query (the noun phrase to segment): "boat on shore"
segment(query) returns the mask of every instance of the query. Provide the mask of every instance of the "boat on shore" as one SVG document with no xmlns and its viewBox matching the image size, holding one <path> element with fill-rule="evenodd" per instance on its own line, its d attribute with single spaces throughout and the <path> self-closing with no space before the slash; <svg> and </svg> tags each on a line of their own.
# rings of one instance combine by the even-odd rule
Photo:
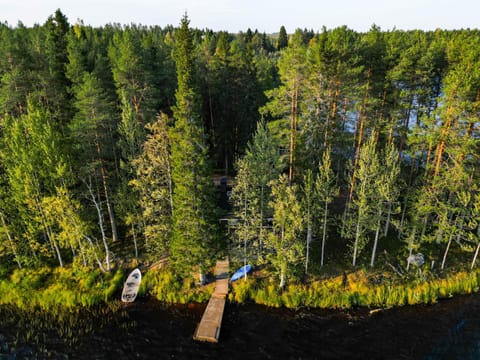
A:
<svg viewBox="0 0 480 360">
<path fill-rule="evenodd" d="M 245 276 L 245 274 L 247 274 L 252 271 L 253 267 L 249 264 L 247 264 L 238 269 L 232 276 L 230 279 L 230 282 L 232 282 L 237 280 Z"/>
<path fill-rule="evenodd" d="M 121 300 L 128 303 L 135 301 L 141 281 L 142 276 L 140 271 L 137 267 L 129 274 L 126 281 L 125 281 L 122 293 Z"/>
</svg>

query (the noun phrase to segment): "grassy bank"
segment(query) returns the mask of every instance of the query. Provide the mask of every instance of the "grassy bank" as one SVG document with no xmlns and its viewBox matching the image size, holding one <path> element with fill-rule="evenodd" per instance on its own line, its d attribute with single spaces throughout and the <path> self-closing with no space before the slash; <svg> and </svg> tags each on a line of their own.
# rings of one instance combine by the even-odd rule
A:
<svg viewBox="0 0 480 360">
<path fill-rule="evenodd" d="M 143 277 L 139 292 L 139 296 L 149 294 L 161 301 L 167 304 L 184 304 L 192 302 L 206 302 L 210 297 L 214 288 L 214 284 L 212 283 L 206 286 L 195 286 L 195 285 L 192 279 L 186 279 L 181 282 L 169 268 L 164 270 L 146 272 Z"/>
<path fill-rule="evenodd" d="M 10 275 L 0 279 L 0 305 L 14 305 L 21 309 L 27 309 L 38 308 L 46 310 L 58 307 L 71 308 L 80 306 L 89 307 L 109 300 L 121 291 L 125 277 L 123 271 L 119 269 L 105 274 L 97 270 L 73 268 L 54 268 L 45 267 L 33 270 L 29 269 L 14 270 Z"/>
<path fill-rule="evenodd" d="M 290 284 L 281 292 L 277 284 L 267 272 L 258 277 L 250 276 L 247 281 L 240 280 L 232 284 L 229 300 L 237 303 L 254 302 L 265 306 L 295 308 L 304 307 L 327 308 L 349 308 L 358 306 L 375 307 L 385 307 L 434 303 L 440 299 L 477 292 L 480 288 L 480 270 L 451 272 L 440 277 L 431 275 L 418 278 L 397 278 L 388 273 L 370 273 L 362 270 L 348 274 L 312 280 L 305 284 Z M 34 309 L 54 311 L 58 308 L 71 309 L 78 307 L 90 307 L 119 298 L 126 275 L 123 270 L 118 269 L 106 274 L 96 270 L 67 268 L 51 268 L 45 267 L 35 270 L 23 269 L 14 271 L 0 280 L 0 305 L 14 306 L 22 310 Z M 190 278 L 181 282 L 169 268 L 158 271 L 144 272 L 138 296 L 150 295 L 167 304 L 181 304 L 207 301 L 214 289 L 214 283 L 204 286 L 196 286 Z"/>
<path fill-rule="evenodd" d="M 339 276 L 326 279 L 313 281 L 307 285 L 301 284 L 289 285 L 281 292 L 277 284 L 267 279 L 256 279 L 251 277 L 246 281 L 241 280 L 235 283 L 229 295 L 229 300 L 239 303 L 250 301 L 271 307 L 277 307 L 298 308 L 302 306 L 320 308 L 349 308 L 358 306 L 373 307 L 385 307 L 434 303 L 440 299 L 447 298 L 457 295 L 470 294 L 478 291 L 480 287 L 480 270 L 469 272 L 462 271 L 455 273 L 449 274 L 442 278 L 398 280 L 394 280 L 382 275 L 375 277 L 363 271 L 359 271 L 343 276 Z"/>
<path fill-rule="evenodd" d="M 89 307 L 119 299 L 126 276 L 125 270 L 117 269 L 109 273 L 103 273 L 98 270 L 66 267 L 62 268 L 55 268 L 43 267 L 36 269 L 17 269 L 9 274 L 4 274 L 0 280 L 0 305 L 11 305 L 23 310 L 38 309 L 45 311 L 55 311 L 60 307 L 64 309 L 71 309 L 77 307 Z M 198 287 L 190 278 L 180 282 L 170 269 L 143 272 L 139 296 L 150 295 L 167 304 L 183 304 L 191 302 L 204 302 L 208 300 L 214 288 L 214 284 Z"/>
</svg>

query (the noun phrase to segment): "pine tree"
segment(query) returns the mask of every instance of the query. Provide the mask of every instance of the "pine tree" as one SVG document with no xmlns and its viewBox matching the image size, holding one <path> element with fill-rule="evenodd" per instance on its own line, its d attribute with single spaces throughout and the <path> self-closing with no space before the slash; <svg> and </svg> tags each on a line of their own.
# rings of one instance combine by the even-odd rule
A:
<svg viewBox="0 0 480 360">
<path fill-rule="evenodd" d="M 62 132 L 66 129 L 72 115 L 72 106 L 69 88 L 71 84 L 66 75 L 66 65 L 68 60 L 67 45 L 67 35 L 70 30 L 70 25 L 66 16 L 58 8 L 54 15 L 49 17 L 44 26 L 46 31 L 44 46 L 45 58 L 47 63 L 42 75 L 41 81 L 46 85 L 42 92 L 43 102 L 47 109 L 51 112 L 55 119 L 59 122 Z"/>
<path fill-rule="evenodd" d="M 78 167 L 79 177 L 84 183 L 86 192 L 96 207 L 100 217 L 104 217 L 101 203 L 105 202 L 110 223 L 111 235 L 114 242 L 118 240 L 117 223 L 112 196 L 112 182 L 114 178 L 110 175 L 112 171 L 112 153 L 115 147 L 111 140 L 112 136 L 109 132 L 112 126 L 113 116 L 112 109 L 98 79 L 92 74 L 84 73 L 84 79 L 76 94 L 75 105 L 78 110 L 70 127 L 74 140 L 74 150 L 78 160 Z M 92 191 L 91 184 L 91 179 L 95 179 L 94 183 L 99 185 L 98 191 Z M 101 230 L 106 249 L 107 242 Z"/>
<path fill-rule="evenodd" d="M 288 36 L 285 27 L 282 25 L 280 29 L 276 47 L 278 51 L 279 51 L 288 46 Z"/>
<path fill-rule="evenodd" d="M 176 66 L 178 87 L 176 93 L 176 105 L 174 109 L 175 124 L 171 134 L 172 154 L 173 206 L 173 229 L 171 245 L 171 259 L 180 276 L 188 276 L 196 265 L 203 271 L 212 259 L 213 250 L 218 248 L 215 213 L 215 206 L 213 194 L 213 184 L 208 159 L 208 151 L 204 131 L 200 117 L 200 104 L 195 85 L 195 53 L 193 43 L 193 34 L 189 27 L 189 21 L 186 15 L 182 18 L 181 24 L 175 35 L 174 59 Z"/>
</svg>

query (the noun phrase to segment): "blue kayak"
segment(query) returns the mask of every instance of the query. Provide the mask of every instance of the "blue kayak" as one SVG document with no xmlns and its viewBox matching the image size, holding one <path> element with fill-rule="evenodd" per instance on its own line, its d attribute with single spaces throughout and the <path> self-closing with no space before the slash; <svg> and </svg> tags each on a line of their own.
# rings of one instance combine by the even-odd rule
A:
<svg viewBox="0 0 480 360">
<path fill-rule="evenodd" d="M 230 280 L 230 282 L 232 282 L 237 280 L 245 276 L 245 273 L 247 273 L 251 272 L 252 268 L 252 266 L 248 264 L 244 266 L 243 266 L 234 273 Z"/>
</svg>

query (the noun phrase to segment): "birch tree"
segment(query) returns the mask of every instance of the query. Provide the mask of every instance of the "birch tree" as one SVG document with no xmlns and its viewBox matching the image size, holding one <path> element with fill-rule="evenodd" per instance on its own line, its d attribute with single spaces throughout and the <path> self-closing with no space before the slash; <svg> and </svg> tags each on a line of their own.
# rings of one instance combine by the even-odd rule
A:
<svg viewBox="0 0 480 360">
<path fill-rule="evenodd" d="M 321 163 L 319 164 L 318 173 L 315 182 L 315 190 L 316 196 L 319 202 L 318 213 L 317 211 L 318 216 L 321 220 L 322 244 L 321 247 L 321 256 L 320 265 L 323 266 L 325 257 L 325 246 L 327 238 L 327 232 L 329 214 L 328 207 L 339 192 L 339 189 L 336 185 L 336 178 L 331 166 L 331 158 L 329 148 L 323 154 Z"/>
<path fill-rule="evenodd" d="M 356 176 L 351 179 L 355 181 L 355 185 L 351 185 L 351 189 L 354 189 L 352 196 L 352 203 L 349 216 L 343 219 L 346 223 L 347 236 L 353 239 L 352 250 L 352 265 L 356 266 L 358 256 L 364 249 L 368 241 L 368 236 L 370 229 L 374 228 L 376 211 L 375 212 L 376 188 L 380 165 L 376 149 L 376 136 L 373 131 L 368 140 L 361 149 L 358 162 L 358 167 L 356 172 Z"/>
<path fill-rule="evenodd" d="M 290 277 L 292 277 L 295 266 L 302 261 L 303 255 L 303 241 L 300 241 L 298 235 L 302 228 L 301 206 L 296 194 L 298 190 L 296 185 L 289 185 L 289 181 L 287 175 L 281 175 L 278 180 L 274 180 L 271 184 L 272 188 L 272 200 L 270 205 L 273 210 L 273 224 L 274 228 L 268 237 L 268 246 L 272 251 L 268 256 L 275 271 L 279 277 L 279 286 L 282 290 Z"/>
<path fill-rule="evenodd" d="M 384 231 L 384 237 L 387 236 L 392 213 L 397 206 L 398 202 L 400 184 L 399 179 L 400 172 L 399 155 L 393 144 L 387 144 L 382 155 L 383 159 L 379 165 L 377 177 L 375 181 L 376 195 L 372 199 L 376 214 L 376 229 L 370 265 L 372 267 L 374 266 L 375 258 L 379 239 L 382 228 L 382 222 L 385 222 Z"/>
<path fill-rule="evenodd" d="M 170 151 L 171 146 L 169 136 L 168 117 L 164 114 L 157 116 L 157 121 L 151 124 L 146 127 L 149 132 L 147 139 L 143 145 L 141 155 L 133 161 L 132 165 L 136 171 L 136 177 L 129 183 L 139 194 L 139 202 L 142 213 L 142 221 L 132 221 L 130 226 L 137 226 L 143 223 L 144 227 L 143 231 L 148 252 L 157 257 L 163 253 L 168 252 L 171 237 L 172 227 L 173 195 L 172 168 L 171 164 Z M 132 233 L 135 234 L 135 229 L 132 229 Z"/>
</svg>

